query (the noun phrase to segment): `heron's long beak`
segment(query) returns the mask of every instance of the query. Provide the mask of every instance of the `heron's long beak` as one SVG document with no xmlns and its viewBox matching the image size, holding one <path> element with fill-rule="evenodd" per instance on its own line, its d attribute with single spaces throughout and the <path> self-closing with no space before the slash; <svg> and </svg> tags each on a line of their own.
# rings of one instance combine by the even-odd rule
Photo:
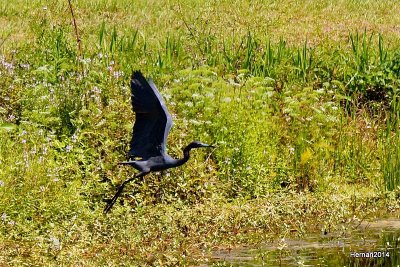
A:
<svg viewBox="0 0 400 267">
<path fill-rule="evenodd" d="M 216 147 L 217 146 L 205 144 L 203 147 L 208 148 L 214 148 L 215 150 Z"/>
<path fill-rule="evenodd" d="M 202 142 L 201 147 L 208 147 L 213 148 L 216 146 L 212 145 L 211 145 L 203 143 Z"/>
</svg>

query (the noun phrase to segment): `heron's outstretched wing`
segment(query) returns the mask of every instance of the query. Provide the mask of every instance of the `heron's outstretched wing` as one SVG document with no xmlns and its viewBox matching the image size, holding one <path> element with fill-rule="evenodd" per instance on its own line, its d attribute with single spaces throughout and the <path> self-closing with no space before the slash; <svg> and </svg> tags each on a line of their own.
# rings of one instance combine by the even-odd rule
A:
<svg viewBox="0 0 400 267">
<path fill-rule="evenodd" d="M 143 76 L 140 71 L 135 71 L 132 76 L 131 83 L 131 101 L 136 118 L 133 129 L 132 139 L 130 145 L 129 157 L 140 157 L 144 159 L 155 156 L 165 155 L 167 137 L 172 124 L 172 119 L 155 85 L 151 80 L 147 81 Z"/>
</svg>

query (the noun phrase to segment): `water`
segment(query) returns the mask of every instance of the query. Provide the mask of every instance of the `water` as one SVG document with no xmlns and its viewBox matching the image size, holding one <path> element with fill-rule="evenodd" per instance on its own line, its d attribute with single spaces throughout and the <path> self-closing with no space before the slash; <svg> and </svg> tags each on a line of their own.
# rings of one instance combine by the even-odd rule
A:
<svg viewBox="0 0 400 267">
<path fill-rule="evenodd" d="M 400 266 L 400 219 L 386 219 L 362 224 L 354 230 L 345 232 L 325 235 L 315 235 L 305 239 L 283 239 L 273 243 L 267 243 L 257 248 L 245 247 L 232 250 L 223 250 L 215 251 L 209 264 L 203 266 L 350 266 L 354 267 L 361 266 Z"/>
</svg>

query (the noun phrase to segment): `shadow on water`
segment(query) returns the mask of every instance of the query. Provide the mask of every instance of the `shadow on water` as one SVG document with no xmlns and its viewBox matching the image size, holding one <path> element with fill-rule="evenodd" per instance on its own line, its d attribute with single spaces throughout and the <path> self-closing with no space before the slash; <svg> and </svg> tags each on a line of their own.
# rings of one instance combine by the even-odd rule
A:
<svg viewBox="0 0 400 267">
<path fill-rule="evenodd" d="M 212 258 L 208 264 L 203 266 L 315 266 L 349 266 L 354 267 L 363 266 L 400 266 L 400 219 L 386 219 L 373 222 L 363 223 L 359 225 L 356 229 L 351 231 L 347 230 L 342 233 L 336 233 L 332 235 L 316 235 L 303 239 L 283 239 L 273 243 L 268 243 L 256 248 L 241 248 L 230 250 L 220 250 L 213 253 Z"/>
</svg>

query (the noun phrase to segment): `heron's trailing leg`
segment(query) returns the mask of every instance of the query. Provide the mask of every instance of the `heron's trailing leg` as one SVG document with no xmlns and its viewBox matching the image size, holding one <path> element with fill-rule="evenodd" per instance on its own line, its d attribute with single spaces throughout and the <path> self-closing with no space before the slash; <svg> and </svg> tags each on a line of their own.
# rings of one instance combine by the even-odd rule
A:
<svg viewBox="0 0 400 267">
<path fill-rule="evenodd" d="M 118 189 L 116 193 L 109 203 L 108 204 L 104 210 L 104 213 L 108 213 L 110 209 L 111 209 L 122 192 L 123 188 L 124 190 L 125 185 L 134 180 L 141 177 L 145 176 L 148 173 L 146 172 L 142 172 L 140 173 L 129 179 L 128 179 L 121 184 Z"/>
</svg>

